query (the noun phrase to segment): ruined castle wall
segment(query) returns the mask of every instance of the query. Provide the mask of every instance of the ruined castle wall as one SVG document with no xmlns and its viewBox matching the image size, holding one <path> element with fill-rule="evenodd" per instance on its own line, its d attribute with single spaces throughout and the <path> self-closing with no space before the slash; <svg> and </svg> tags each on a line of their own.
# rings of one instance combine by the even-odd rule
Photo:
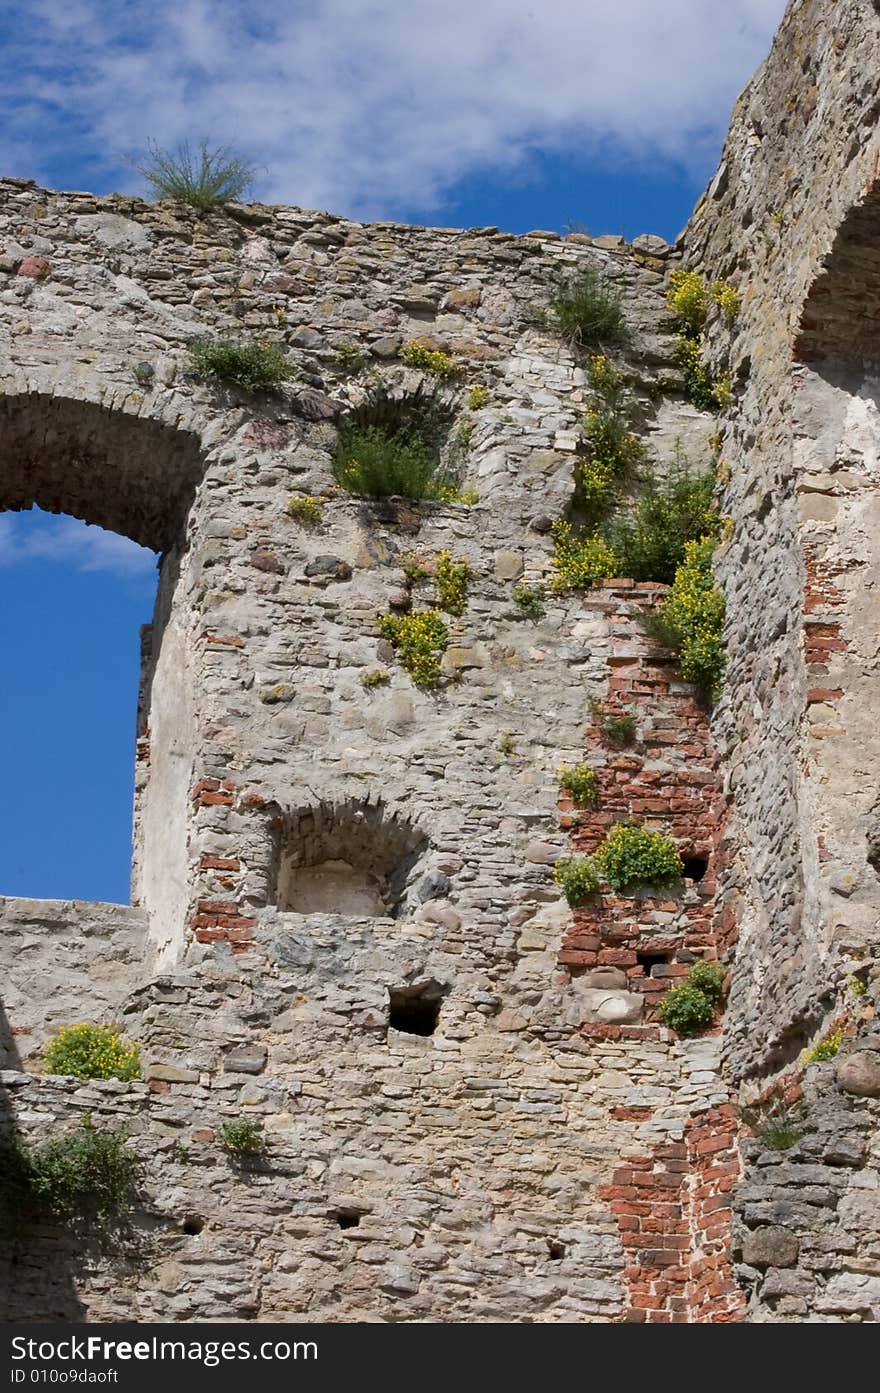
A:
<svg viewBox="0 0 880 1393">
<path fill-rule="evenodd" d="M 874 862 L 876 786 L 880 755 L 877 728 L 877 466 L 880 425 L 877 408 L 877 182 L 880 141 L 876 72 L 880 16 L 869 0 L 827 6 L 808 2 L 790 4 L 770 57 L 737 103 L 719 171 L 683 237 L 685 259 L 738 284 L 744 304 L 732 336 L 717 324 L 711 338 L 718 362 L 728 359 L 738 391 L 722 450 L 731 475 L 721 504 L 736 526 L 718 561 L 728 600 L 729 669 L 716 726 L 733 801 L 729 833 L 734 856 L 720 891 L 739 923 L 739 942 L 727 1026 L 726 1054 L 733 1075 L 750 1079 L 745 1095 L 760 1094 L 806 1113 L 800 1145 L 780 1154 L 750 1142 L 745 1180 L 738 1193 L 746 1283 L 754 1319 L 877 1319 L 880 1270 L 868 1202 L 851 1202 L 844 1194 L 877 1195 L 875 1104 L 840 1088 L 848 1054 L 877 1059 L 873 1021 L 880 893 Z M 839 1063 L 810 1064 L 804 1073 L 801 1049 L 842 1022 L 846 1032 Z M 870 989 L 863 999 L 845 985 L 853 972 Z"/>
<path fill-rule="evenodd" d="M 131 963 L 126 997 L 82 995 L 75 1019 L 114 1015 L 141 1046 L 146 1083 L 77 1085 L 32 1073 L 55 1016 L 14 1001 L 30 1032 L 27 1054 L 5 1077 L 15 1127 L 34 1142 L 83 1115 L 125 1123 L 144 1170 L 139 1257 L 126 1272 L 53 1233 L 10 1253 L 13 1313 L 185 1318 L 655 1320 L 735 1317 L 740 1299 L 724 1267 L 736 1157 L 729 1150 L 728 1094 L 718 1075 L 718 1035 L 681 1043 L 652 1019 L 660 982 L 685 972 L 696 951 L 713 956 L 711 878 L 663 898 L 595 902 L 592 984 L 583 939 L 550 872 L 574 822 L 556 771 L 587 756 L 597 765 L 609 807 L 672 826 L 687 852 L 716 848 L 718 773 L 703 714 L 643 636 L 637 615 L 659 598 L 655 587 L 608 586 L 587 597 L 547 592 L 542 618 L 527 620 L 512 599 L 515 582 L 549 580 L 552 520 L 569 506 L 587 392 L 582 366 L 543 322 L 549 288 L 566 270 L 590 264 L 621 286 L 633 339 L 625 358 L 643 432 L 660 468 L 677 458 L 704 469 L 712 424 L 677 396 L 663 292 L 665 244 L 415 229 L 284 209 L 236 208 L 201 221 L 186 210 L 46 192 L 10 180 L 2 188 L 6 505 L 66 509 L 152 545 L 163 554 L 158 609 L 145 640 L 137 746 L 135 904 L 112 922 L 149 924 L 149 963 Z M 395 399 L 432 386 L 398 356 L 408 340 L 427 337 L 463 368 L 445 395 L 474 505 L 357 501 L 332 486 L 337 419 L 381 387 Z M 439 552 L 467 561 L 472 576 L 433 693 L 415 686 L 379 633 L 377 615 L 432 605 Z M 274 397 L 197 384 L 187 372 L 187 342 L 206 335 L 256 336 L 286 347 L 297 378 Z M 603 748 L 590 721 L 591 698 L 624 706 L 654 694 L 630 757 Z M 243 1176 L 221 1151 L 218 1127 L 243 1115 L 260 1121 L 267 1155 Z M 310 527 L 289 513 L 289 499 L 319 497 L 322 517 Z M 430 1035 L 403 1028 L 419 1002 L 437 1021 Z M 663 937 L 662 978 L 637 950 Z M 66 932 L 79 943 L 90 911 L 72 907 Z M 9 902 L 11 958 L 22 914 Z M 365 688 L 360 677 L 379 669 L 387 681 Z"/>
<path fill-rule="evenodd" d="M 863 0 L 828 6 L 794 0 L 766 65 L 738 102 L 722 165 L 681 244 L 687 261 L 740 287 L 744 305 L 734 327 L 709 323 L 709 352 L 733 377 L 736 404 L 723 422 L 724 510 L 734 524 L 717 557 L 729 611 L 726 691 L 712 725 L 637 622 L 659 591 L 612 583 L 579 597 L 548 593 L 543 618 L 527 621 L 512 600 L 514 583 L 549 578 L 551 520 L 569 505 L 587 390 L 581 365 L 542 319 L 550 283 L 568 268 L 591 264 L 621 285 L 634 338 L 626 356 L 643 432 L 661 468 L 680 455 L 701 468 L 715 424 L 681 402 L 662 288 L 669 255 L 662 243 L 362 225 L 300 209 L 236 208 L 200 221 L 184 209 L 0 184 L 1 506 L 64 509 L 148 543 L 163 555 L 160 597 L 145 649 L 138 745 L 134 908 L 2 904 L 9 969 L 7 1110 L 26 1139 L 47 1138 L 84 1114 L 127 1125 L 144 1173 L 135 1244 L 111 1259 L 51 1230 L 5 1253 L 11 1317 L 614 1321 L 877 1320 L 880 1265 L 872 1217 L 877 1191 L 876 767 L 877 177 L 877 7 Z M 414 338 L 455 355 L 464 373 L 444 390 L 474 504 L 361 503 L 333 489 L 331 463 L 339 417 L 380 386 L 398 398 L 431 384 L 399 358 Z M 675 895 L 601 896 L 572 913 L 550 877 L 556 856 L 593 847 L 621 814 L 667 826 L 703 875 Z M 379 633 L 377 615 L 434 603 L 432 569 L 441 550 L 467 561 L 473 576 L 433 694 L 414 686 Z M 143 1048 L 145 1082 L 81 1084 L 38 1075 L 38 1047 L 58 1022 L 114 1014 Z M 187 373 L 186 343 L 201 335 L 245 333 L 285 347 L 298 377 L 273 398 L 198 384 Z M 654 1016 L 660 993 L 700 955 L 727 957 L 738 934 L 728 1017 L 696 1041 L 676 1041 Z M 799 1139 L 774 1152 L 761 1129 L 742 1144 L 730 1084 L 796 1121 Z M 218 1128 L 241 1116 L 260 1122 L 266 1151 L 242 1173 L 221 1151 Z M 578 810 L 559 792 L 558 766 L 587 757 L 600 774 L 599 807 Z M 633 748 L 608 748 L 590 700 L 638 715 Z M 52 935 L 73 964 L 75 987 L 47 1009 L 41 987 L 58 971 Z M 807 1066 L 801 1047 L 835 1025 L 845 1032 L 839 1059 Z M 295 520 L 287 500 L 315 496 L 323 509 L 314 527 Z M 436 1013 L 430 1035 L 399 1028 L 416 1002 Z M 366 689 L 360 677 L 380 668 L 388 682 Z M 413 556 L 430 574 L 411 585 Z"/>
<path fill-rule="evenodd" d="M 0 1039 L 0 1068 L 16 1068 L 30 1059 L 35 1065 L 43 1042 L 60 1027 L 82 1019 L 85 1011 L 90 1019 L 114 1019 L 136 980 L 145 972 L 146 918 L 140 910 L 115 905 L 4 898 L 0 900 L 0 1003 L 8 1021 Z"/>
<path fill-rule="evenodd" d="M 145 1081 L 82 1083 L 13 1070 L 2 1077 L 19 1134 L 36 1143 L 90 1115 L 95 1126 L 125 1126 L 142 1168 L 141 1201 L 121 1250 L 107 1256 L 49 1229 L 5 1249 L 6 1318 L 197 1319 L 668 1321 L 737 1319 L 743 1303 L 727 1264 L 731 1193 L 739 1171 L 728 1092 L 719 1073 L 720 1033 L 679 1042 L 653 1018 L 659 991 L 699 954 L 716 952 L 709 920 L 718 848 L 718 772 L 704 714 L 643 634 L 637 617 L 657 591 L 608 583 L 581 604 L 578 623 L 589 624 L 596 695 L 613 709 L 639 711 L 638 735 L 626 752 L 608 745 L 591 722 L 580 750 L 600 774 L 600 806 L 576 825 L 569 799 L 530 832 L 513 882 L 499 878 L 494 915 L 477 916 L 458 893 L 428 901 L 409 919 L 259 910 L 247 942 L 209 943 L 189 964 L 144 980 L 114 1013 L 142 1051 Z M 709 861 L 704 876 L 677 894 L 599 897 L 573 915 L 550 880 L 550 860 L 571 838 L 585 846 L 609 810 L 647 817 L 697 841 Z M 444 987 L 436 1032 L 423 1038 L 393 1027 L 388 989 L 429 982 Z M 264 1156 L 239 1170 L 219 1145 L 221 1125 L 245 1117 L 260 1124 Z"/>
<path fill-rule="evenodd" d="M 846 675 L 846 722 L 837 693 L 851 647 L 871 643 L 869 599 L 875 569 L 864 551 L 871 510 L 876 443 L 867 366 L 848 361 L 849 392 L 841 382 L 837 352 L 817 357 L 801 343 L 804 304 L 834 251 L 839 228 L 874 185 L 878 147 L 875 85 L 859 77 L 872 69 L 880 34 L 877 7 L 861 1 L 834 7 L 807 3 L 790 5 L 770 57 L 738 101 L 718 174 L 683 237 L 685 258 L 737 283 L 744 303 L 731 337 L 717 325 L 715 353 L 728 358 L 739 391 L 723 443 L 731 477 L 721 504 L 737 526 L 718 563 L 729 601 L 729 662 L 724 700 L 716 723 L 736 809 L 736 860 L 729 887 L 739 906 L 740 946 L 730 1038 L 731 1059 L 739 1070 L 760 1069 L 795 1054 L 826 1011 L 836 922 L 857 918 L 829 882 L 856 862 L 870 902 L 877 897 L 871 871 L 864 875 L 867 794 L 851 769 L 855 759 L 869 780 L 880 754 L 864 722 L 868 706 L 854 671 Z M 828 818 L 841 824 L 839 845 L 831 854 L 821 841 Z M 862 341 L 857 310 L 838 346 Z M 851 290 L 870 315 L 871 276 Z M 841 636 L 842 605 L 851 605 L 850 637 Z M 871 654 L 855 661 L 869 680 Z"/>
</svg>

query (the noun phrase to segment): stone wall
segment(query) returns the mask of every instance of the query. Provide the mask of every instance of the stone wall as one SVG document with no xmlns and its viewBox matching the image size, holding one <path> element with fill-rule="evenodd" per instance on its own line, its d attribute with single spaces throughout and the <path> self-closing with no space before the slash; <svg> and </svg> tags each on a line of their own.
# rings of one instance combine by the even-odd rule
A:
<svg viewBox="0 0 880 1393">
<path fill-rule="evenodd" d="M 604 897 L 573 917 L 550 879 L 551 861 L 566 839 L 554 826 L 573 822 L 569 799 L 543 824 L 529 823 L 516 889 L 498 888 L 507 934 L 465 916 L 456 893 L 427 900 L 407 919 L 259 910 L 245 940 L 220 936 L 179 968 L 145 979 L 113 1013 L 142 1050 L 145 1082 L 79 1083 L 11 1069 L 2 1076 L 16 1128 L 31 1143 L 53 1136 L 87 1113 L 96 1126 L 125 1126 L 142 1167 L 141 1200 L 129 1233 L 109 1256 L 48 1230 L 7 1248 L 7 1318 L 165 1319 L 612 1320 L 728 1319 L 739 1315 L 739 1298 L 726 1265 L 735 1158 L 729 1154 L 729 1095 L 718 1074 L 718 1034 L 683 1042 L 652 1020 L 659 972 L 683 972 L 697 952 L 713 957 L 709 876 L 664 899 Z M 616 784 L 625 763 L 632 809 L 651 820 L 647 799 L 662 768 L 679 789 L 682 844 L 689 851 L 696 833 L 691 791 L 717 788 L 704 715 L 643 637 L 637 616 L 658 591 L 611 585 L 583 603 L 575 623 L 589 625 L 597 697 L 620 703 L 644 682 L 658 695 L 628 756 L 598 749 L 592 730 L 584 753 L 600 771 L 601 806 L 624 811 Z M 241 1170 L 219 1145 L 224 1121 L 255 1119 L 265 1140 L 264 1155 Z M 396 994 L 439 994 L 438 1026 L 426 1037 L 393 1025 Z M 598 989 L 582 958 L 587 929 L 597 940 Z M 656 948 L 659 925 L 669 962 L 647 965 L 638 948 Z M 608 1007 L 623 1004 L 636 1024 L 608 1024 Z M 54 1015 L 28 1042 L 35 1046 L 54 1023 Z M 456 877 L 451 858 L 435 874 Z"/>
<path fill-rule="evenodd" d="M 734 802 L 728 834 L 734 854 L 719 889 L 740 929 L 727 1025 L 726 1056 L 731 1077 L 745 1079 L 744 1098 L 783 1097 L 803 1049 L 844 1021 L 843 1057 L 877 1049 L 877 1037 L 846 986 L 853 973 L 876 997 L 879 893 L 873 847 L 878 767 L 876 641 L 877 578 L 876 529 L 878 440 L 876 207 L 880 133 L 876 85 L 864 76 L 876 68 L 880 29 L 877 6 L 860 0 L 829 7 L 807 1 L 790 4 L 770 57 L 737 103 L 719 171 L 684 236 L 684 256 L 712 276 L 728 276 L 741 290 L 743 306 L 733 334 L 717 321 L 710 335 L 715 360 L 728 363 L 738 390 L 722 450 L 731 476 L 721 503 L 735 529 L 718 562 L 728 601 L 728 673 L 715 729 Z M 778 1154 L 752 1142 L 738 1200 L 742 1221 L 754 1230 L 743 1247 L 754 1319 L 877 1319 L 877 1256 L 866 1210 L 840 1197 L 851 1186 L 875 1191 L 876 1122 L 871 1105 L 842 1098 L 832 1064 L 811 1064 L 803 1087 L 807 1111 L 799 1146 Z M 861 1139 L 835 1157 L 837 1127 Z"/>
<path fill-rule="evenodd" d="M 0 898 L 0 1003 L 10 1023 L 0 1042 L 0 1068 L 17 1068 L 27 1060 L 36 1065 L 42 1043 L 60 1027 L 80 1019 L 85 1009 L 92 1018 L 115 1019 L 134 983 L 146 975 L 146 918 L 141 910 L 116 905 Z"/>
<path fill-rule="evenodd" d="M 84 1115 L 128 1129 L 143 1170 L 139 1208 L 115 1257 L 51 1229 L 6 1250 L 8 1318 L 628 1321 L 877 1320 L 880 1265 L 871 1215 L 876 1196 L 878 850 L 876 688 L 878 397 L 876 241 L 880 144 L 875 84 L 880 16 L 869 0 L 792 0 L 769 59 L 737 104 L 721 166 L 679 248 L 687 263 L 739 286 L 743 309 L 733 325 L 710 318 L 706 352 L 733 380 L 734 406 L 722 420 L 725 536 L 717 561 L 728 604 L 726 684 L 713 724 L 638 622 L 663 591 L 614 581 L 579 597 L 548 591 L 543 617 L 528 620 L 512 599 L 516 581 L 547 582 L 552 564 L 551 520 L 570 507 L 587 389 L 581 361 L 546 325 L 548 288 L 573 267 L 593 266 L 620 286 L 633 339 L 619 361 L 635 394 L 636 424 L 661 472 L 677 457 L 704 468 L 717 423 L 683 402 L 663 287 L 671 252 L 661 241 L 359 225 L 327 214 L 255 205 L 197 219 L 189 210 L 0 182 L 0 445 L 5 463 L 0 506 L 68 510 L 161 551 L 160 600 L 145 645 L 139 717 L 133 908 L 2 902 L 7 1112 L 26 1140 L 46 1139 Z M 396 403 L 433 384 L 400 357 L 412 339 L 453 355 L 462 372 L 442 393 L 474 503 L 359 502 L 333 487 L 337 423 L 380 392 Z M 593 848 L 621 815 L 671 830 L 689 871 L 678 893 L 596 896 L 572 913 L 550 876 L 557 856 Z M 472 574 L 434 692 L 416 688 L 379 632 L 378 615 L 433 605 L 438 555 L 465 559 Z M 40 1044 L 64 1020 L 115 1016 L 142 1048 L 145 1082 L 80 1084 L 37 1073 Z M 273 397 L 199 384 L 188 371 L 187 343 L 215 334 L 257 336 L 286 350 L 297 376 Z M 661 992 L 701 956 L 733 963 L 727 1016 L 697 1040 L 679 1041 L 655 1017 Z M 221 1125 L 245 1117 L 259 1122 L 265 1152 L 241 1170 L 222 1151 Z M 560 792 L 558 769 L 586 758 L 599 774 L 599 805 L 579 810 Z M 634 745 L 609 745 L 596 713 L 634 713 Z M 837 1059 L 808 1064 L 801 1051 L 839 1030 Z M 319 498 L 320 521 L 298 522 L 288 501 Z"/>
</svg>

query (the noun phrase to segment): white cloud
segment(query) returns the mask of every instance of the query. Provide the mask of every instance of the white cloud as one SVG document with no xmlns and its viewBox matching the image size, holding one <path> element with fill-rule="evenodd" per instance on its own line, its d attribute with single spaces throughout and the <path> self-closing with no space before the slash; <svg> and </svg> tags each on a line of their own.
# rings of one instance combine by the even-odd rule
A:
<svg viewBox="0 0 880 1393">
<path fill-rule="evenodd" d="M 766 53 L 785 0 L 353 0 L 101 0 L 35 0 L 27 7 L 0 0 L 9 49 L 0 79 L 0 168 L 42 176 L 66 155 L 80 169 L 87 162 L 93 182 L 138 191 L 141 182 L 120 157 L 143 149 L 147 136 L 171 146 L 183 137 L 233 143 L 265 168 L 257 190 L 264 198 L 376 218 L 439 205 L 456 180 L 490 169 L 519 172 L 540 154 L 578 151 L 603 161 L 679 161 L 703 175 L 713 160 L 737 92 Z"/>
<path fill-rule="evenodd" d="M 122 577 L 136 579 L 145 578 L 155 571 L 156 557 L 153 552 L 122 536 L 67 516 L 55 517 L 35 509 L 26 513 L 0 513 L 0 567 L 31 561 L 46 561 L 62 564 L 82 572 L 108 571 Z"/>
</svg>

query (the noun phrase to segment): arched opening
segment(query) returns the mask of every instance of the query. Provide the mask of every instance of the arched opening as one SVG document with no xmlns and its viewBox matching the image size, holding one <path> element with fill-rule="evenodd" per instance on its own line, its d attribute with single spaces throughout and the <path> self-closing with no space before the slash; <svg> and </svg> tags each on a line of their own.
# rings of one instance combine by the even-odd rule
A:
<svg viewBox="0 0 880 1393">
<path fill-rule="evenodd" d="M 415 884 L 429 843 L 424 832 L 406 819 L 389 812 L 380 801 L 352 800 L 337 804 L 328 802 L 298 809 L 277 820 L 277 907 L 282 911 L 300 913 L 327 913 L 371 917 L 396 917 L 405 911 L 411 889 L 417 893 Z"/>
<path fill-rule="evenodd" d="M 128 903 L 130 896 L 136 740 L 135 720 L 141 669 L 141 627 L 152 617 L 157 585 L 156 554 L 119 536 L 68 517 L 34 511 L 0 515 L 0 651 L 4 655 L 0 699 L 0 726 L 6 734 L 2 759 L 4 797 L 0 805 L 0 894 L 30 898 Z"/>
<path fill-rule="evenodd" d="M 187 655 L 181 618 L 172 602 L 180 580 L 185 523 L 203 466 L 198 436 L 145 416 L 105 408 L 92 402 L 35 393 L 0 397 L 0 545 L 6 542 L 6 561 L 44 555 L 65 563 L 71 593 L 91 574 L 91 585 L 82 588 L 83 604 L 93 603 L 100 574 L 119 570 L 134 553 L 120 539 L 124 538 L 160 555 L 158 598 L 140 650 L 137 619 L 148 619 L 153 587 L 149 557 L 141 567 L 140 609 L 136 619 L 118 602 L 102 617 L 94 610 L 75 614 L 83 642 L 82 662 L 100 667 L 91 677 L 100 685 L 102 664 L 109 682 L 108 656 L 94 650 L 97 619 L 112 623 L 112 613 L 128 612 L 133 631 L 123 637 L 130 656 L 128 708 L 97 730 L 84 720 L 59 772 L 61 782 L 78 783 L 74 805 L 78 823 L 88 831 L 95 825 L 88 799 L 101 796 L 109 762 L 125 758 L 135 765 L 135 710 L 137 706 L 140 763 L 135 793 L 135 900 L 166 925 L 180 917 L 186 896 L 186 818 L 192 759 L 192 722 Z M 68 663 L 52 662 L 53 632 L 63 620 L 48 605 L 40 612 L 41 666 L 47 691 L 44 721 L 64 706 Z M 20 754 L 20 772 L 35 768 L 40 722 L 20 718 L 5 736 Z M 48 797 L 40 820 L 49 857 L 68 832 Z M 24 594 L 13 594 L 16 565 L 0 566 L 0 581 L 20 620 Z M 31 897 L 50 898 L 51 894 L 34 883 L 26 891 Z M 13 516 L 34 508 L 61 516 L 52 523 L 40 513 Z M 5 660 L 12 670 L 24 655 L 6 650 Z M 126 730 L 125 755 L 111 748 Z M 91 764 L 91 778 L 70 770 Z M 129 899 L 118 891 L 111 898 Z"/>
</svg>

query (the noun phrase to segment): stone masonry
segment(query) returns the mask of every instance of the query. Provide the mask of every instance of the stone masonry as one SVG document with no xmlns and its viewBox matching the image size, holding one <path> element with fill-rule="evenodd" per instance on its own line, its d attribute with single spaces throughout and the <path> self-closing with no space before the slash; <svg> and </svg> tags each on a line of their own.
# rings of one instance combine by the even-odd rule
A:
<svg viewBox="0 0 880 1393">
<path fill-rule="evenodd" d="M 826 6 L 794 0 L 766 65 L 738 103 L 720 171 L 676 250 L 660 241 L 357 224 L 325 213 L 238 204 L 201 219 L 185 208 L 0 181 L 0 507 L 65 511 L 134 538 L 161 553 L 157 610 L 142 643 L 132 907 L 0 900 L 0 1103 L 23 1138 L 44 1140 L 83 1117 L 126 1128 L 143 1172 L 129 1243 L 109 1255 L 64 1231 L 42 1230 L 0 1256 L 2 1319 L 597 1321 L 876 1320 L 880 1314 L 876 1128 L 880 1038 L 873 1031 L 880 833 L 876 800 L 875 478 L 878 456 L 875 254 L 879 116 L 868 74 L 880 51 L 880 16 L 868 0 Z M 576 267 L 593 266 L 621 288 L 632 341 L 618 359 L 634 393 L 638 429 L 658 467 L 706 468 L 721 424 L 728 537 L 718 554 L 728 605 L 728 673 L 713 719 L 639 624 L 664 587 L 610 581 L 582 595 L 547 592 L 543 618 L 526 618 L 513 601 L 514 584 L 550 580 L 553 520 L 571 505 L 587 389 L 581 360 L 545 323 L 549 287 Z M 441 390 L 475 503 L 365 502 L 334 488 L 331 463 L 339 420 L 379 391 L 400 402 L 432 383 L 400 357 L 412 339 L 453 354 L 463 374 Z M 684 401 L 664 291 L 669 264 L 681 260 L 739 284 L 744 306 L 733 330 L 711 320 L 707 351 L 735 382 L 735 404 L 719 422 Z M 598 897 L 572 912 L 550 876 L 558 857 L 595 847 L 612 821 L 631 816 L 671 833 L 686 863 L 676 891 Z M 439 552 L 467 560 L 472 578 L 433 693 L 416 688 L 378 629 L 378 614 L 431 605 Z M 142 1049 L 144 1080 L 85 1083 L 40 1072 L 42 1043 L 68 1020 L 117 1020 Z M 187 372 L 187 344 L 209 335 L 260 337 L 284 349 L 297 375 L 273 396 L 200 385 Z M 732 966 L 725 1020 L 684 1041 L 655 1018 L 661 992 L 701 957 Z M 739 1113 L 777 1100 L 798 1113 L 800 1140 L 773 1152 Z M 222 1152 L 218 1128 L 243 1116 L 260 1122 L 266 1151 L 242 1169 Z M 573 809 L 557 770 L 587 760 L 600 777 L 596 809 Z M 637 718 L 631 747 L 603 740 L 595 704 Z M 836 1062 L 805 1065 L 801 1049 L 839 1023 L 845 1042 Z M 320 498 L 320 521 L 298 522 L 290 499 Z M 390 680 L 368 689 L 360 677 L 380 668 Z"/>
</svg>

